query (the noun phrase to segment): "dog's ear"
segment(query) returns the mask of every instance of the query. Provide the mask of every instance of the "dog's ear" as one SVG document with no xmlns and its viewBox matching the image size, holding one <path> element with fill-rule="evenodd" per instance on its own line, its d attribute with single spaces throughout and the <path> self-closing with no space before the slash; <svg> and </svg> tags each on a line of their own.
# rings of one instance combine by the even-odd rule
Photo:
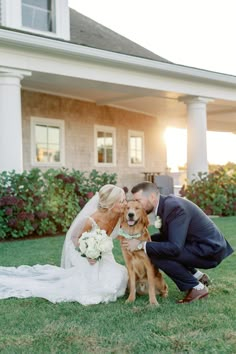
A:
<svg viewBox="0 0 236 354">
<path fill-rule="evenodd" d="M 126 217 L 127 209 L 127 204 L 124 208 L 124 210 L 121 216 L 120 220 L 120 224 L 122 227 L 122 225 L 126 220 L 125 215 Z"/>
<path fill-rule="evenodd" d="M 144 226 L 147 227 L 149 224 L 149 220 L 146 212 L 144 208 L 142 210 L 142 214 L 141 219 Z"/>
</svg>

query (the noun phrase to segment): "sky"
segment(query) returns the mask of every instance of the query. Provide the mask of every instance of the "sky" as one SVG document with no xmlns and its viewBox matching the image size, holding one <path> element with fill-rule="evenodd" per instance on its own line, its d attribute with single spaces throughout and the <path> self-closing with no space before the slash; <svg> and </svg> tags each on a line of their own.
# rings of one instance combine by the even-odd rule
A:
<svg viewBox="0 0 236 354">
<path fill-rule="evenodd" d="M 235 41 L 236 23 L 235 19 L 236 9 L 236 0 L 116 0 L 68 0 L 69 6 L 98 22 L 165 58 L 176 63 L 214 71 L 236 75 L 236 54 Z"/>
<path fill-rule="evenodd" d="M 208 162 L 212 164 L 218 164 L 223 165 L 230 161 L 236 163 L 236 135 L 232 133 L 207 131 L 207 150 Z M 187 133 L 185 129 L 181 129 L 170 127 L 165 131 L 165 141 L 168 146 L 167 151 L 167 155 L 168 167 L 170 167 L 172 172 L 178 171 L 178 167 L 184 166 L 186 164 L 187 156 Z M 176 159 L 176 151 L 178 151 L 178 159 Z M 222 142 L 223 140 L 224 150 L 222 147 Z"/>
<path fill-rule="evenodd" d="M 159 55 L 177 64 L 228 74 L 236 76 L 236 48 L 235 44 L 236 22 L 236 0 L 112 0 L 67 0 L 70 7 L 146 48 Z M 212 163 L 227 163 L 226 159 L 231 158 L 231 162 L 236 162 L 236 153 L 231 157 L 232 148 L 236 152 L 236 134 L 226 135 L 221 135 L 221 139 L 225 136 L 225 141 L 228 151 L 220 157 L 216 150 L 219 143 L 219 134 L 208 134 L 208 160 Z M 169 142 L 169 148 L 179 146 L 179 141 L 186 132 L 176 129 Z M 186 158 L 186 146 L 181 156 L 181 161 Z"/>
</svg>

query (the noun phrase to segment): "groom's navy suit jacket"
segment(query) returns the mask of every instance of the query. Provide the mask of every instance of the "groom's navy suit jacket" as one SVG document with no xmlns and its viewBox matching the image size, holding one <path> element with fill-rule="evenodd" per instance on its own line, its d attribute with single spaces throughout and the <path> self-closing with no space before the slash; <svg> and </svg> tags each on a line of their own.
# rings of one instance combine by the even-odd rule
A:
<svg viewBox="0 0 236 354">
<path fill-rule="evenodd" d="M 167 258 L 178 257 L 184 248 L 196 256 L 214 261 L 217 266 L 224 258 L 233 253 L 233 250 L 220 231 L 212 221 L 197 205 L 186 199 L 172 195 L 165 196 L 160 194 L 160 197 L 157 214 L 162 220 L 162 226 L 160 230 L 160 236 L 158 242 L 147 242 L 146 247 L 146 251 L 149 257 Z"/>
</svg>

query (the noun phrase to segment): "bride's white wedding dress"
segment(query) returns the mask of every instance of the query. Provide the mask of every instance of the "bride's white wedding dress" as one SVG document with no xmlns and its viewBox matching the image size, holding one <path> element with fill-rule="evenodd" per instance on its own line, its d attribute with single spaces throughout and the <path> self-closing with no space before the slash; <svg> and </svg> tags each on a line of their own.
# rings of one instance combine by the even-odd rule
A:
<svg viewBox="0 0 236 354">
<path fill-rule="evenodd" d="M 62 259 L 62 267 L 50 265 L 40 265 L 30 266 L 24 265 L 17 267 L 0 267 L 0 299 L 4 299 L 14 297 L 19 298 L 38 297 L 46 299 L 53 303 L 64 302 L 78 302 L 84 305 L 103 303 L 114 301 L 125 293 L 128 279 L 127 270 L 124 266 L 117 263 L 114 258 L 112 252 L 106 254 L 98 261 L 94 265 L 90 265 L 86 258 L 82 257 L 76 249 L 72 240 L 71 233 L 72 227 L 69 231 L 64 245 Z M 114 229 L 113 234 L 118 232 Z M 77 223 L 77 231 L 78 229 L 78 221 Z M 75 221 L 72 226 L 76 224 Z"/>
</svg>

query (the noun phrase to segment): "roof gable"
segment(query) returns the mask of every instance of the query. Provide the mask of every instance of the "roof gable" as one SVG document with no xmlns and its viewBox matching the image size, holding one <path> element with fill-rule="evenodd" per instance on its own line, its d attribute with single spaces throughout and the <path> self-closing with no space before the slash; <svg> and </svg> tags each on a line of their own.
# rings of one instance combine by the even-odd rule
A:
<svg viewBox="0 0 236 354">
<path fill-rule="evenodd" d="M 70 8 L 70 30 L 71 36 L 70 40 L 75 43 L 86 46 L 129 55 L 133 56 L 140 57 L 163 62 L 170 63 L 169 61 L 163 58 L 148 50 L 134 42 L 120 35 L 106 27 Z"/>
</svg>

